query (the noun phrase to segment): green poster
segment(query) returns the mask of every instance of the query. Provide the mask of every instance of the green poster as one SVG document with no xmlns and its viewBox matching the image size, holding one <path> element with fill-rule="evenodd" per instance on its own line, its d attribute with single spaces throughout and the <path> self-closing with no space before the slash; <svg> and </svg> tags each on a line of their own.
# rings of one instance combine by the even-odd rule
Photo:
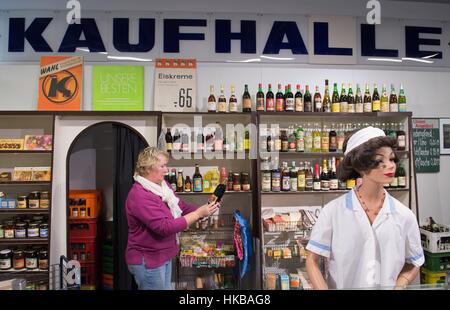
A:
<svg viewBox="0 0 450 310">
<path fill-rule="evenodd" d="M 92 98 L 92 109 L 106 111 L 129 111 L 144 110 L 144 66 L 93 66 Z"/>
</svg>

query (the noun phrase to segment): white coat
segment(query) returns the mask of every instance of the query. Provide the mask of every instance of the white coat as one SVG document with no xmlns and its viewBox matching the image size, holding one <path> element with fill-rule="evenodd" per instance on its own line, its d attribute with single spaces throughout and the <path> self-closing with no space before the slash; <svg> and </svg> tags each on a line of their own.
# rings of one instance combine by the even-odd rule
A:
<svg viewBox="0 0 450 310">
<path fill-rule="evenodd" d="M 329 288 L 345 289 L 375 287 L 394 287 L 399 274 L 406 262 L 419 267 L 424 263 L 424 258 L 419 229 L 416 218 L 412 211 L 385 191 L 386 197 L 383 206 L 372 225 L 357 198 L 356 193 L 352 190 L 346 194 L 328 203 L 322 210 L 316 223 L 313 228 L 307 250 L 322 256 L 329 258 L 328 282 Z"/>
</svg>

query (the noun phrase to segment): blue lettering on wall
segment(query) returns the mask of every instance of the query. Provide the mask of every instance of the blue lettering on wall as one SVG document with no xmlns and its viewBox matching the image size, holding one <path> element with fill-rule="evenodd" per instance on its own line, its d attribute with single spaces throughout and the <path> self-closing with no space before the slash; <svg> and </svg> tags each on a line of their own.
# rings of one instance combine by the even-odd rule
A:
<svg viewBox="0 0 450 310">
<path fill-rule="evenodd" d="M 440 46 L 440 39 L 420 39 L 418 34 L 423 33 L 442 34 L 442 28 L 434 27 L 425 27 L 405 26 L 405 51 L 406 57 L 419 58 L 426 57 L 432 59 L 442 59 L 442 51 L 423 51 L 419 50 L 419 45 L 429 45 Z M 427 56 L 435 55 L 432 57 L 427 57 Z"/>
<path fill-rule="evenodd" d="M 58 51 L 59 52 L 75 52 L 78 47 L 87 47 L 90 52 L 98 53 L 99 52 L 106 52 L 103 42 L 96 23 L 94 18 L 82 18 L 80 20 L 80 24 L 70 24 L 67 29 Z M 81 40 L 80 38 L 83 33 L 86 40 Z"/>
<path fill-rule="evenodd" d="M 116 49 L 121 52 L 147 52 L 153 49 L 155 42 L 155 19 L 147 19 L 145 18 L 139 19 L 139 38 L 137 44 L 129 44 L 129 18 L 113 18 L 113 44 Z"/>
<path fill-rule="evenodd" d="M 27 40 L 33 49 L 37 52 L 53 52 L 53 50 L 42 36 L 42 34 L 52 20 L 52 18 L 37 18 L 33 20 L 29 27 L 25 30 L 25 18 L 10 18 L 9 23 L 9 33 L 8 52 L 24 52 L 25 46 L 25 40 Z"/>
<path fill-rule="evenodd" d="M 332 55 L 345 56 L 349 56 L 353 55 L 352 52 L 352 48 L 345 48 L 329 47 L 328 23 L 324 22 L 314 22 L 314 53 L 317 55 Z"/>
<path fill-rule="evenodd" d="M 375 25 L 369 24 L 361 24 L 361 56 L 367 56 L 390 57 L 398 57 L 398 50 L 384 49 L 376 49 L 376 40 Z"/>
<path fill-rule="evenodd" d="M 164 53 L 180 53 L 180 40 L 200 40 L 200 41 L 205 39 L 204 33 L 180 33 L 180 26 L 189 26 L 204 27 L 207 25 L 207 21 L 204 19 L 164 19 Z"/>
<path fill-rule="evenodd" d="M 241 28 L 241 32 L 231 32 L 231 20 L 224 20 L 220 19 L 215 22 L 216 27 L 215 30 L 215 53 L 231 53 L 231 40 L 241 40 L 241 53 L 247 54 L 252 53 L 256 53 L 256 21 L 250 20 L 240 20 Z"/>
<path fill-rule="evenodd" d="M 299 30 L 297 26 L 296 22 L 290 21 L 275 21 L 273 25 L 262 54 L 279 54 L 281 49 L 290 49 L 292 52 L 292 54 L 308 54 L 307 50 Z M 287 42 L 283 42 L 285 35 L 287 39 Z"/>
</svg>

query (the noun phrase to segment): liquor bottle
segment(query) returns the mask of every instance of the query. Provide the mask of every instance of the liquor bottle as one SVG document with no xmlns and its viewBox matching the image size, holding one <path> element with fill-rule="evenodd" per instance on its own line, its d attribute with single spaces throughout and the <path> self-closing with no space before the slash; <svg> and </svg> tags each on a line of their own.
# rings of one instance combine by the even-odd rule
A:
<svg viewBox="0 0 450 310">
<path fill-rule="evenodd" d="M 297 181 L 298 191 L 305 191 L 306 187 L 306 176 L 305 167 L 303 163 L 304 162 L 300 162 L 297 174 Z"/>
<path fill-rule="evenodd" d="M 274 99 L 274 95 L 272 91 L 272 87 L 271 84 L 268 84 L 268 90 L 266 94 L 266 111 L 275 111 Z"/>
<path fill-rule="evenodd" d="M 321 182 L 319 168 L 319 164 L 315 164 L 314 171 L 313 186 L 313 190 L 316 191 L 320 191 L 321 189 Z"/>
<path fill-rule="evenodd" d="M 177 179 L 176 168 L 172 168 L 171 171 L 171 173 L 169 178 L 169 182 L 174 192 L 175 191 L 177 190 Z"/>
<path fill-rule="evenodd" d="M 330 143 L 329 136 L 330 132 L 327 126 L 325 124 L 322 129 L 322 131 L 321 136 L 322 134 L 321 141 L 321 151 L 327 153 L 325 152 L 329 152 L 329 141 Z"/>
<path fill-rule="evenodd" d="M 288 84 L 286 93 L 285 94 L 285 111 L 288 112 L 294 112 L 295 108 L 295 103 L 294 96 L 291 90 L 291 84 Z"/>
<path fill-rule="evenodd" d="M 217 121 L 214 133 L 214 151 L 222 151 L 223 149 L 223 134 L 222 129 Z"/>
<path fill-rule="evenodd" d="M 167 131 L 165 137 L 166 147 L 166 151 L 170 153 L 172 151 L 173 145 L 173 141 L 171 133 L 171 129 L 169 128 L 167 128 Z"/>
<path fill-rule="evenodd" d="M 397 112 L 399 111 L 398 106 L 398 102 L 396 92 L 393 84 L 391 84 L 391 92 L 389 98 L 389 108 L 390 112 Z"/>
<path fill-rule="evenodd" d="M 398 100 L 398 111 L 401 112 L 406 112 L 407 108 L 406 97 L 404 93 L 403 85 L 401 84 L 400 83 L 400 88 Z"/>
<path fill-rule="evenodd" d="M 380 98 L 377 87 L 377 86 L 376 82 L 374 85 L 374 89 L 372 99 L 372 110 L 373 112 L 377 112 L 381 111 L 381 103 Z"/>
<path fill-rule="evenodd" d="M 197 163 L 195 166 L 195 172 L 193 176 L 193 191 L 196 192 L 202 192 L 203 190 L 203 179 L 201 174 L 200 173 L 199 166 Z"/>
<path fill-rule="evenodd" d="M 398 139 L 397 134 L 397 129 L 395 123 L 390 123 L 390 124 L 389 128 L 388 133 L 387 135 L 397 140 Z"/>
<path fill-rule="evenodd" d="M 267 151 L 269 152 L 273 152 L 275 149 L 275 140 L 272 138 L 273 134 L 271 130 L 270 130 L 267 137 Z"/>
<path fill-rule="evenodd" d="M 398 186 L 398 175 L 399 167 L 397 167 L 395 173 L 394 177 L 392 181 L 389 185 L 389 187 L 393 188 L 397 188 Z"/>
<path fill-rule="evenodd" d="M 332 112 L 340 112 L 340 100 L 338 92 L 337 83 L 334 83 L 333 87 L 332 102 Z"/>
<path fill-rule="evenodd" d="M 296 138 L 294 132 L 294 130 L 292 126 L 291 125 L 289 129 L 288 142 L 288 151 L 291 152 L 295 152 L 296 150 Z"/>
<path fill-rule="evenodd" d="M 304 103 L 304 112 L 313 112 L 313 108 L 311 95 L 309 91 L 309 86 L 307 85 L 305 86 Z"/>
<path fill-rule="evenodd" d="M 262 181 L 262 186 L 261 190 L 264 192 L 268 192 L 271 191 L 271 171 L 266 166 L 266 169 L 263 169 L 262 171 L 262 175 L 261 179 Z"/>
<path fill-rule="evenodd" d="M 218 112 L 227 112 L 228 110 L 227 105 L 227 101 L 224 94 L 224 87 L 222 84 L 220 88 L 221 93 L 218 99 Z"/>
<path fill-rule="evenodd" d="M 343 146 L 345 139 L 345 132 L 344 125 L 342 124 L 340 124 L 338 128 L 337 135 L 337 151 L 342 152 L 343 152 Z"/>
<path fill-rule="evenodd" d="M 308 191 L 313 191 L 314 186 L 313 173 L 311 165 L 309 162 L 305 162 L 305 190 Z"/>
<path fill-rule="evenodd" d="M 397 150 L 402 151 L 404 151 L 406 148 L 406 136 L 405 132 L 403 128 L 403 123 L 398 123 L 398 128 L 399 128 L 397 132 Z"/>
<path fill-rule="evenodd" d="M 365 90 L 363 102 L 363 112 L 372 112 L 372 99 L 370 93 L 369 86 L 366 82 L 365 89 Z"/>
<path fill-rule="evenodd" d="M 325 159 L 323 159 L 322 171 L 320 177 L 321 186 L 321 190 L 325 191 L 329 191 L 330 189 L 330 184 L 327 165 L 327 160 Z"/>
<path fill-rule="evenodd" d="M 332 124 L 331 129 L 329 133 L 329 152 L 336 152 L 337 150 L 337 134 L 335 130 L 335 124 Z"/>
<path fill-rule="evenodd" d="M 346 84 L 342 83 L 341 91 L 340 102 L 340 112 L 347 113 L 348 111 L 348 98 L 346 92 L 345 85 Z"/>
<path fill-rule="evenodd" d="M 265 111 L 265 101 L 264 94 L 262 90 L 262 85 L 260 82 L 258 85 L 258 91 L 256 95 L 256 110 L 259 111 Z"/>
<path fill-rule="evenodd" d="M 349 84 L 349 89 L 347 99 L 348 97 L 348 113 L 354 113 L 356 112 L 355 99 L 353 94 L 352 85 L 353 84 Z"/>
<path fill-rule="evenodd" d="M 304 110 L 303 96 L 300 89 L 300 84 L 298 84 L 296 85 L 295 102 L 295 111 L 298 112 L 303 112 Z"/>
<path fill-rule="evenodd" d="M 337 178 L 336 169 L 335 157 L 334 156 L 331 160 L 331 171 L 329 179 L 330 179 L 330 190 L 338 190 L 339 186 L 339 182 Z"/>
<path fill-rule="evenodd" d="M 227 191 L 233 191 L 233 173 L 231 170 L 228 175 L 227 182 Z"/>
<path fill-rule="evenodd" d="M 183 192 L 184 190 L 184 183 L 183 170 L 179 168 L 178 173 L 176 185 L 176 191 L 179 192 Z"/>
<path fill-rule="evenodd" d="M 325 81 L 325 89 L 323 101 L 323 112 L 331 112 L 332 110 L 332 105 L 329 92 L 329 82 L 327 78 Z"/>
<path fill-rule="evenodd" d="M 237 99 L 235 95 L 235 88 L 232 84 L 231 86 L 231 93 L 229 101 L 229 111 L 230 113 L 234 113 L 238 112 L 237 103 Z"/>
<path fill-rule="evenodd" d="M 216 98 L 214 94 L 214 86 L 212 85 L 210 85 L 210 94 L 208 98 L 208 100 L 207 111 L 213 113 L 217 112 L 217 103 Z"/>
<path fill-rule="evenodd" d="M 401 188 L 405 188 L 407 186 L 406 179 L 406 174 L 405 170 L 402 165 L 399 165 L 398 170 L 397 176 L 398 180 L 398 187 Z"/>
<path fill-rule="evenodd" d="M 282 143 L 280 134 L 276 131 L 278 130 L 274 130 L 275 144 L 275 151 L 281 151 L 282 147 Z"/>
<path fill-rule="evenodd" d="M 244 151 L 249 151 L 250 149 L 250 141 L 249 132 L 250 131 L 246 130 L 244 136 Z"/>
<path fill-rule="evenodd" d="M 381 102 L 381 112 L 389 112 L 389 99 L 387 95 L 386 85 L 384 83 L 382 86 L 382 91 Z"/>
<path fill-rule="evenodd" d="M 220 172 L 220 178 L 219 182 L 225 184 L 227 180 L 228 173 L 227 172 L 226 167 L 221 167 Z"/>
<path fill-rule="evenodd" d="M 191 180 L 189 176 L 186 176 L 186 179 L 184 183 L 184 191 L 187 192 L 191 192 L 192 190 L 192 185 Z"/>
<path fill-rule="evenodd" d="M 204 149 L 204 136 L 200 129 L 199 132 L 198 132 L 196 141 L 197 143 L 197 151 L 198 151 L 202 152 Z"/>
<path fill-rule="evenodd" d="M 248 90 L 248 86 L 246 83 L 245 86 L 244 92 L 242 98 L 242 99 L 243 112 L 251 112 L 252 108 L 252 100 L 250 94 Z"/>
<path fill-rule="evenodd" d="M 189 152 L 190 150 L 190 144 L 189 137 L 187 133 L 182 133 L 181 140 L 181 151 L 184 152 Z"/>
<path fill-rule="evenodd" d="M 312 152 L 313 148 L 313 140 L 311 124 L 309 123 L 308 123 L 306 128 L 305 129 L 305 152 Z"/>
<path fill-rule="evenodd" d="M 281 176 L 280 171 L 278 167 L 278 165 L 276 165 L 272 171 L 271 182 L 272 180 L 272 186 L 271 190 L 275 192 L 280 192 L 281 190 Z"/>
<path fill-rule="evenodd" d="M 281 142 L 281 152 L 288 152 L 289 148 L 288 137 L 286 133 L 286 130 L 281 130 L 281 138 L 280 136 Z"/>
<path fill-rule="evenodd" d="M 175 129 L 175 132 L 173 138 L 173 143 L 172 148 L 173 146 L 173 151 L 179 152 L 181 149 L 181 137 L 179 132 L 178 129 Z"/>
<path fill-rule="evenodd" d="M 315 90 L 315 92 L 313 100 L 314 101 L 313 108 L 314 112 L 322 112 L 323 110 L 323 106 L 322 99 L 321 95 L 319 91 L 319 86 L 316 85 Z"/>
<path fill-rule="evenodd" d="M 298 170 L 295 165 L 295 161 L 292 161 L 292 165 L 290 169 L 290 191 L 294 191 L 294 192 L 298 190 Z"/>
<path fill-rule="evenodd" d="M 296 144 L 296 151 L 299 152 L 304 152 L 305 150 L 304 131 L 302 127 L 303 126 L 296 126 L 295 132 Z"/>
<path fill-rule="evenodd" d="M 284 191 L 290 191 L 290 173 L 289 169 L 287 165 L 287 162 L 283 162 L 282 175 L 282 179 L 281 190 Z"/>
<path fill-rule="evenodd" d="M 315 122 L 312 136 L 313 138 L 313 147 L 312 151 L 315 152 L 321 152 L 321 133 L 320 128 L 318 123 L 316 123 Z"/>
<path fill-rule="evenodd" d="M 361 90 L 359 84 L 356 84 L 357 88 L 355 99 L 355 112 L 358 113 L 363 113 L 364 111 L 363 99 L 361 94 Z"/>
<path fill-rule="evenodd" d="M 276 94 L 276 111 L 279 112 L 284 112 L 285 110 L 285 98 L 283 93 L 282 92 L 282 85 L 280 84 L 278 84 L 278 90 Z"/>
</svg>

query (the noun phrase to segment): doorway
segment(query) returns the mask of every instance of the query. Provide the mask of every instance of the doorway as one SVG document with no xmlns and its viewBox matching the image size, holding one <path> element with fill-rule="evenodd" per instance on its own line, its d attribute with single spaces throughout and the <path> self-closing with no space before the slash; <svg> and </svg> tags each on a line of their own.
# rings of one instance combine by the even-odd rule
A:
<svg viewBox="0 0 450 310">
<path fill-rule="evenodd" d="M 125 290 L 134 288 L 134 282 L 125 262 L 124 254 L 126 249 L 128 228 L 125 210 L 125 201 L 128 193 L 133 183 L 134 166 L 140 151 L 149 145 L 146 140 L 135 130 L 127 125 L 116 122 L 103 122 L 92 125 L 81 132 L 73 141 L 69 149 L 67 157 L 67 250 L 68 258 L 80 261 L 81 267 L 82 289 L 100 289 L 107 290 L 118 289 Z"/>
</svg>

